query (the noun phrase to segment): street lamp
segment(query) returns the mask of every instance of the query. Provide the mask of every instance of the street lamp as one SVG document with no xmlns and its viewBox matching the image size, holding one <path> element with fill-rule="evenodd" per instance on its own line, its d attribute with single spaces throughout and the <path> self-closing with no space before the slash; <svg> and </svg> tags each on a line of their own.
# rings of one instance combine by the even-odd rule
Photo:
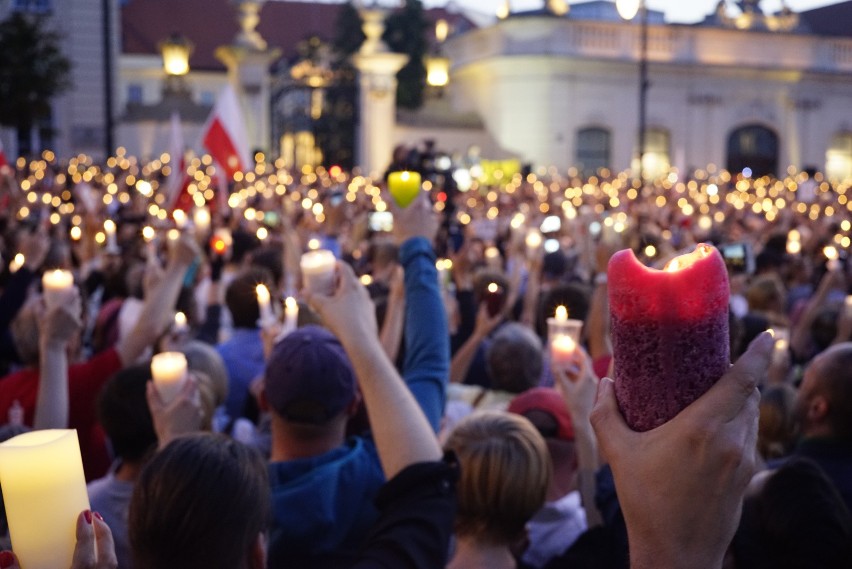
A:
<svg viewBox="0 0 852 569">
<path fill-rule="evenodd" d="M 647 92 L 650 84 L 648 78 L 648 59 L 647 55 L 648 41 L 648 12 L 646 0 L 616 0 L 616 7 L 621 17 L 625 20 L 632 20 L 639 12 L 640 16 L 640 51 L 639 74 L 639 124 L 638 128 L 639 144 L 639 180 L 643 189 L 645 185 L 644 161 L 646 142 L 646 134 Z"/>
<path fill-rule="evenodd" d="M 163 61 L 163 68 L 166 74 L 165 92 L 169 94 L 181 94 L 185 92 L 186 88 L 183 78 L 189 71 L 189 58 L 194 47 L 192 43 L 185 37 L 178 33 L 174 33 L 166 40 L 160 42 L 159 46 Z"/>
<path fill-rule="evenodd" d="M 449 83 L 450 59 L 443 55 L 442 44 L 447 39 L 449 32 L 449 24 L 445 19 L 439 19 L 435 26 L 435 36 L 436 42 L 431 54 L 425 57 L 425 63 L 427 74 L 426 80 L 428 85 L 436 89 L 440 95 L 443 88 Z"/>
</svg>

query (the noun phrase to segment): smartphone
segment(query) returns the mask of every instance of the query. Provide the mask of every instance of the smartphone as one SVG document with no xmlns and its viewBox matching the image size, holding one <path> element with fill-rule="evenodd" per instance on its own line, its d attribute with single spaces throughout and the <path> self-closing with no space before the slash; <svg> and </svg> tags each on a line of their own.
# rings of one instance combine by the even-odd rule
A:
<svg viewBox="0 0 852 569">
<path fill-rule="evenodd" d="M 720 251 L 727 267 L 732 274 L 753 274 L 755 270 L 755 262 L 753 253 L 751 247 L 748 243 L 741 242 L 721 246 Z"/>
<path fill-rule="evenodd" d="M 376 232 L 389 232 L 393 230 L 393 214 L 390 212 L 384 211 L 386 212 L 374 212 L 369 215 L 369 229 Z"/>
</svg>

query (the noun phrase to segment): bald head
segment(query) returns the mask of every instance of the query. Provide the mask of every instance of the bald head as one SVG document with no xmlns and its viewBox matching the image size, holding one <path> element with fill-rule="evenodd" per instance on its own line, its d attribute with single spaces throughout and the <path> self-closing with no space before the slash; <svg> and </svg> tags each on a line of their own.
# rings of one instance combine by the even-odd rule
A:
<svg viewBox="0 0 852 569">
<path fill-rule="evenodd" d="M 808 366 L 800 389 L 798 406 L 803 425 L 805 437 L 820 434 L 841 438 L 852 439 L 852 342 L 845 342 L 832 346 L 818 355 Z"/>
</svg>

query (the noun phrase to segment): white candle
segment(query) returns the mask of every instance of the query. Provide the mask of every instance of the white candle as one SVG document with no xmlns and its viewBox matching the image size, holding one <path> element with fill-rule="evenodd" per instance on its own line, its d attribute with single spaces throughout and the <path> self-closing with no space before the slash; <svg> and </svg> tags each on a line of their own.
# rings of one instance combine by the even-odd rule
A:
<svg viewBox="0 0 852 569">
<path fill-rule="evenodd" d="M 155 387 L 159 393 L 162 400 L 168 404 L 176 398 L 183 387 L 183 385 L 187 378 L 187 360 L 183 353 L 177 352 L 165 352 L 156 355 L 152 358 L 151 367 L 151 371 Z"/>
<path fill-rule="evenodd" d="M 823 250 L 824 255 L 828 260 L 827 269 L 832 272 L 836 271 L 840 269 L 840 264 L 838 256 L 838 250 L 833 246 L 826 246 Z"/>
<path fill-rule="evenodd" d="M 275 323 L 275 319 L 270 302 L 271 295 L 267 287 L 263 284 L 258 284 L 256 287 L 256 294 L 259 307 L 260 317 L 259 324 L 263 329 Z"/>
<path fill-rule="evenodd" d="M 175 222 L 175 226 L 179 229 L 183 229 L 186 225 L 187 221 L 186 213 L 183 210 L 177 209 L 173 212 L 173 218 Z"/>
<path fill-rule="evenodd" d="M 188 332 L 189 330 L 187 319 L 186 315 L 182 312 L 175 312 L 173 331 L 176 334 L 182 334 Z"/>
<path fill-rule="evenodd" d="M 321 249 L 307 252 L 301 256 L 300 266 L 305 288 L 313 292 L 322 294 L 331 295 L 334 293 L 334 285 L 336 261 L 334 256 L 330 251 Z"/>
<path fill-rule="evenodd" d="M 71 300 L 73 288 L 73 274 L 69 271 L 57 269 L 58 270 L 46 271 L 43 275 L 42 280 L 44 301 L 48 308 L 59 306 Z"/>
<path fill-rule="evenodd" d="M 204 234 L 209 230 L 211 223 L 211 216 L 207 207 L 201 207 L 194 210 L 193 219 L 194 226 L 199 233 Z"/>
<path fill-rule="evenodd" d="M 552 340 L 550 344 L 550 349 L 551 365 L 559 367 L 564 367 L 572 363 L 576 351 L 577 345 L 576 341 L 568 334 L 558 334 Z"/>
<path fill-rule="evenodd" d="M 76 541 L 76 520 L 81 512 L 90 509 L 77 434 L 75 430 L 40 430 L 20 435 L 0 444 L 0 479 L 13 549 L 25 569 L 56 569 L 70 566 Z"/>
<path fill-rule="evenodd" d="M 531 229 L 527 234 L 525 242 L 527 249 L 528 255 L 532 256 L 536 253 L 541 246 L 543 241 L 541 233 L 536 229 Z"/>
<path fill-rule="evenodd" d="M 104 230 L 106 237 L 106 249 L 109 251 L 116 251 L 118 248 L 116 238 L 116 225 L 114 221 L 108 218 L 104 223 Z"/>
<path fill-rule="evenodd" d="M 295 298 L 291 297 L 287 297 L 285 300 L 285 318 L 284 329 L 290 332 L 296 329 L 298 325 L 299 306 Z"/>
</svg>

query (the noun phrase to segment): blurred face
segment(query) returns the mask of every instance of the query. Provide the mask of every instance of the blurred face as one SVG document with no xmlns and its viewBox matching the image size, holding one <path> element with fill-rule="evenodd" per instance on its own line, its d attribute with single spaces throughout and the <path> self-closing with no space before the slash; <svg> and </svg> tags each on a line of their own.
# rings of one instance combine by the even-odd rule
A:
<svg viewBox="0 0 852 569">
<path fill-rule="evenodd" d="M 796 420 L 801 427 L 801 431 L 806 435 L 810 425 L 809 412 L 809 407 L 814 397 L 818 394 L 819 382 L 819 378 L 825 360 L 826 354 L 820 354 L 809 364 L 805 371 L 802 382 L 796 396 L 794 408 L 794 412 Z"/>
</svg>

